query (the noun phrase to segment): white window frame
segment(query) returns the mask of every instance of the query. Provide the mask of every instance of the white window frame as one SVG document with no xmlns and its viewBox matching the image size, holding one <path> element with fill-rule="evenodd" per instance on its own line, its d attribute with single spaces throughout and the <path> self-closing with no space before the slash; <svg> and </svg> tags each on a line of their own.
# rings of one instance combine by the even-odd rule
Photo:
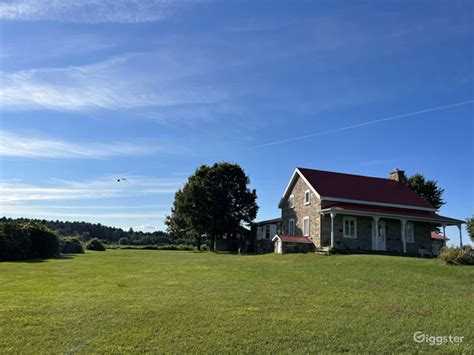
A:
<svg viewBox="0 0 474 355">
<path fill-rule="evenodd" d="M 295 204 L 294 203 L 294 194 L 292 194 L 289 196 L 288 203 L 289 208 L 294 208 Z"/>
<path fill-rule="evenodd" d="M 304 204 L 306 205 L 310 205 L 311 203 L 311 194 L 309 189 L 305 191 L 304 198 Z"/>
<path fill-rule="evenodd" d="M 352 239 L 356 239 L 357 237 L 357 218 L 355 217 L 343 217 L 343 237 L 345 238 Z M 354 222 L 354 235 L 353 235 L 346 233 L 346 221 L 348 221 L 350 226 L 350 222 Z"/>
<path fill-rule="evenodd" d="M 292 218 L 288 220 L 288 235 L 293 236 L 295 233 L 295 220 L 296 219 Z"/>
<path fill-rule="evenodd" d="M 412 222 L 407 222 L 405 225 L 405 242 L 408 243 L 414 243 L 414 223 Z M 409 226 L 411 226 L 411 233 L 407 233 L 409 232 Z"/>
<path fill-rule="evenodd" d="M 303 235 L 305 236 L 309 236 L 310 234 L 310 220 L 309 216 L 307 216 L 303 218 Z M 307 231 L 306 228 L 306 222 L 307 224 Z"/>
</svg>

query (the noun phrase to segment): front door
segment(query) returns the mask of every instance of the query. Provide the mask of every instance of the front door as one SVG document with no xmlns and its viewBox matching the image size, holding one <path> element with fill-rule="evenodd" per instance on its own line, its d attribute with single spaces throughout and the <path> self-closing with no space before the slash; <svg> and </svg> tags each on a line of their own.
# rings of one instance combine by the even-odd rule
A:
<svg viewBox="0 0 474 355">
<path fill-rule="evenodd" d="M 372 223 L 373 229 L 373 250 L 380 251 L 386 251 L 386 226 L 384 221 L 379 220 L 378 222 L 377 231 L 375 228 L 375 222 Z"/>
<path fill-rule="evenodd" d="M 274 248 L 274 252 L 278 254 L 282 254 L 282 242 L 280 240 L 276 240 L 275 243 Z"/>
</svg>

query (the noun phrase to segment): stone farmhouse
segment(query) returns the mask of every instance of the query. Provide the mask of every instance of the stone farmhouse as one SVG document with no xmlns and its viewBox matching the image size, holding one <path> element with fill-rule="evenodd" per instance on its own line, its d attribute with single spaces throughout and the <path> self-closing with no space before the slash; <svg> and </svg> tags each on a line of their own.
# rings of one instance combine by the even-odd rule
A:
<svg viewBox="0 0 474 355">
<path fill-rule="evenodd" d="M 444 236 L 445 227 L 454 225 L 459 227 L 460 238 L 464 221 L 438 215 L 435 208 L 404 184 L 405 175 L 403 171 L 396 169 L 392 171 L 387 179 L 301 168 L 296 168 L 280 200 L 281 219 L 268 221 L 271 225 L 278 221 L 278 232 L 272 237 L 275 252 L 280 253 L 307 250 L 336 249 L 357 252 L 375 252 L 414 255 L 436 255 L 440 247 L 439 236 L 432 238 L 433 227 L 442 227 Z M 260 228 L 259 238 L 267 237 L 274 229 L 267 228 L 265 221 L 256 224 L 256 229 Z"/>
</svg>

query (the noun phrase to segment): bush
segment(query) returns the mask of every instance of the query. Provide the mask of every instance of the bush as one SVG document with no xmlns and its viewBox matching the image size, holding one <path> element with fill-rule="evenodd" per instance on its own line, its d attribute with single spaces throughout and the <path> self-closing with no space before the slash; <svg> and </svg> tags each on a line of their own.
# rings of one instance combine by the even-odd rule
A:
<svg viewBox="0 0 474 355">
<path fill-rule="evenodd" d="M 81 241 L 77 238 L 65 238 L 61 240 L 61 253 L 66 254 L 79 254 L 84 253 L 84 250 Z"/>
<path fill-rule="evenodd" d="M 10 223 L 5 223 L 0 225 L 0 261 L 13 260 L 18 260 L 31 258 L 32 252 L 31 240 L 27 235 L 23 233 L 19 225 Z"/>
<path fill-rule="evenodd" d="M 54 256 L 58 256 L 60 252 L 59 238 L 50 230 L 46 226 L 33 222 L 29 222 L 22 225 L 22 229 L 24 233 L 28 235 L 31 241 L 32 245 L 32 258 L 50 258 Z"/>
<path fill-rule="evenodd" d="M 17 260 L 37 258 L 51 258 L 60 254 L 60 250 L 59 241 L 56 235 L 46 227 L 38 223 L 32 222 L 18 224 L 14 223 L 2 223 L 0 226 L 0 260 Z"/>
<path fill-rule="evenodd" d="M 438 256 L 445 264 L 452 265 L 474 265 L 474 252 L 470 246 L 465 246 L 464 248 L 446 247 L 442 249 Z"/>
<path fill-rule="evenodd" d="M 196 248 L 192 245 L 186 244 L 178 244 L 174 245 L 170 244 L 172 245 L 167 245 L 159 246 L 158 245 L 157 250 L 193 250 Z"/>
<path fill-rule="evenodd" d="M 119 239 L 118 244 L 121 245 L 129 245 L 130 243 L 129 239 L 125 237 L 123 237 Z"/>
<path fill-rule="evenodd" d="M 99 251 L 105 251 L 105 248 L 102 242 L 97 238 L 92 238 L 86 245 L 86 249 L 90 250 Z"/>
</svg>

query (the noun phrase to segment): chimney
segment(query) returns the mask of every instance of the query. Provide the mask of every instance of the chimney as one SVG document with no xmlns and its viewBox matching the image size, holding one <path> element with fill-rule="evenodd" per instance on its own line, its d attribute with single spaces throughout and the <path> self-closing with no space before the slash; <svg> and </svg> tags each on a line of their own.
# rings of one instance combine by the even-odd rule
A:
<svg viewBox="0 0 474 355">
<path fill-rule="evenodd" d="M 406 183 L 407 180 L 404 171 L 397 168 L 395 168 L 395 169 L 391 171 L 388 178 L 391 180 L 394 180 L 399 182 Z"/>
</svg>

